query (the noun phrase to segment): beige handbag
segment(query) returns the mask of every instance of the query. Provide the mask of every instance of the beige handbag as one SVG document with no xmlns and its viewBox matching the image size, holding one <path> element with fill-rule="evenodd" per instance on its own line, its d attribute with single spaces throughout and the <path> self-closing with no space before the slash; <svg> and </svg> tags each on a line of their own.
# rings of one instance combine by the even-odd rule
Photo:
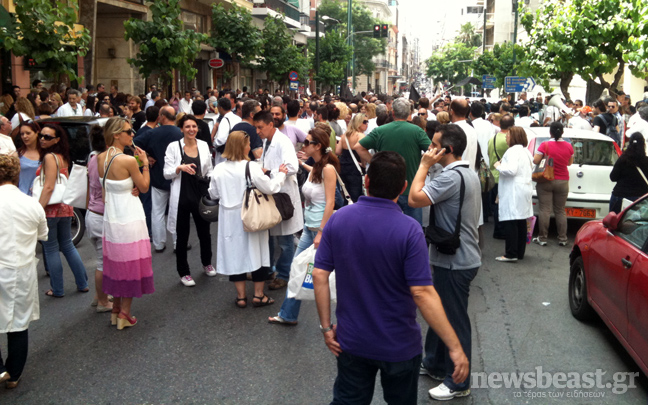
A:
<svg viewBox="0 0 648 405">
<path fill-rule="evenodd" d="M 252 183 L 249 168 L 250 161 L 246 164 L 246 176 L 247 186 L 245 193 L 241 210 L 241 217 L 243 224 L 244 231 L 249 232 L 256 232 L 269 229 L 277 225 L 282 221 L 282 217 L 274 202 L 274 198 L 270 195 L 266 195 L 257 189 Z"/>
</svg>

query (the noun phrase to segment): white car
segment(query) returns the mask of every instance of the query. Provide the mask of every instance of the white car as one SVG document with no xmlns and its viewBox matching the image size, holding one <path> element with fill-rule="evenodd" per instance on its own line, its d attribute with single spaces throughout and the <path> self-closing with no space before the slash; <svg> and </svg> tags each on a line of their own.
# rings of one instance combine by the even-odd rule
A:
<svg viewBox="0 0 648 405">
<path fill-rule="evenodd" d="M 615 183 L 610 180 L 609 175 L 621 152 L 615 142 L 607 136 L 593 131 L 565 128 L 563 139 L 571 143 L 574 150 L 574 163 L 568 167 L 570 179 L 569 184 L 569 192 L 565 209 L 568 218 L 595 219 L 602 219 L 608 214 L 610 197 Z M 525 128 L 529 143 L 528 147 L 532 154 L 535 155 L 541 143 L 550 139 L 549 128 L 545 127 L 536 127 L 532 128 Z M 539 214 L 539 206 L 534 184 L 534 188 L 532 200 L 535 215 Z"/>
</svg>

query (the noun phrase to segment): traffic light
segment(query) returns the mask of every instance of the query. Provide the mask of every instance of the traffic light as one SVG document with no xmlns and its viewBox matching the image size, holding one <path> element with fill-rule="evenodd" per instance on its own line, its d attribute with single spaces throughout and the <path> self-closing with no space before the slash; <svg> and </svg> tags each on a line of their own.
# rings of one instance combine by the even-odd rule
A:
<svg viewBox="0 0 648 405">
<path fill-rule="evenodd" d="M 380 38 L 381 36 L 381 26 L 379 25 L 374 25 L 373 36 L 375 38 Z"/>
<path fill-rule="evenodd" d="M 388 29 L 389 31 L 389 25 L 385 24 L 383 24 L 382 26 L 381 24 L 380 33 L 382 38 L 388 38 L 389 36 Z"/>
</svg>

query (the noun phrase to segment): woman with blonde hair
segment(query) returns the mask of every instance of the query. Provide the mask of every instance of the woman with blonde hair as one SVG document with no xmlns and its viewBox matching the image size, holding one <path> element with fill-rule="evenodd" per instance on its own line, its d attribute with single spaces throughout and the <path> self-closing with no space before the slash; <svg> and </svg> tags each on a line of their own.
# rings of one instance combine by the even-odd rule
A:
<svg viewBox="0 0 648 405">
<path fill-rule="evenodd" d="M 5 94 L 0 96 L 0 113 L 4 116 L 6 116 L 14 103 L 14 101 L 13 97 L 9 94 Z"/>
<path fill-rule="evenodd" d="M 346 119 L 350 114 L 351 116 L 351 112 L 350 110 L 345 103 L 341 102 L 336 102 L 335 105 L 338 109 L 340 112 L 337 121 L 338 124 L 342 130 L 342 133 L 336 135 L 341 136 L 345 131 L 346 133 L 347 127 Z"/>
<path fill-rule="evenodd" d="M 336 147 L 336 153 L 340 158 L 340 175 L 354 203 L 355 203 L 362 194 L 362 177 L 364 173 L 360 157 L 353 149 L 359 140 L 363 138 L 369 122 L 365 114 L 357 113 L 351 121 L 347 130 L 342 136 Z"/>
<path fill-rule="evenodd" d="M 144 211 L 139 198 L 133 195 L 133 187 L 137 187 L 140 193 L 148 192 L 150 182 L 149 165 L 146 153 L 138 147 L 134 147 L 136 156 L 142 163 L 142 174 L 135 157 L 124 154 L 124 149 L 133 145 L 134 132 L 129 122 L 123 118 L 113 117 L 108 120 L 104 128 L 104 136 L 108 149 L 97 156 L 97 165 L 104 192 L 103 265 L 103 292 L 114 297 L 111 319 L 111 325 L 117 325 L 118 330 L 136 325 L 137 319 L 131 315 L 132 298 L 154 293 L 151 251 L 149 236 Z"/>
<path fill-rule="evenodd" d="M 287 168 L 283 163 L 279 168 L 279 173 L 272 179 L 265 175 L 260 164 L 249 161 L 250 143 L 247 133 L 240 131 L 233 131 L 229 135 L 222 157 L 227 159 L 215 167 L 212 173 L 209 189 L 209 193 L 212 199 L 220 199 L 217 247 L 217 273 L 229 276 L 229 280 L 234 283 L 237 293 L 235 305 L 240 308 L 247 308 L 247 297 L 245 285 L 248 271 L 250 272 L 254 286 L 253 306 L 258 307 L 274 304 L 274 300 L 264 294 L 264 285 L 270 266 L 269 231 L 245 232 L 241 216 L 241 209 L 247 184 L 246 178 L 250 179 L 251 184 L 265 194 L 273 194 L 279 192 L 288 172 Z"/>
<path fill-rule="evenodd" d="M 53 92 L 50 97 L 50 101 L 49 101 L 52 108 L 52 115 L 55 115 L 58 108 L 62 106 L 64 104 L 59 93 Z"/>
<path fill-rule="evenodd" d="M 436 118 L 440 125 L 450 124 L 450 117 L 448 112 L 442 111 L 444 112 L 441 112 L 437 113 Z"/>
<path fill-rule="evenodd" d="M 23 97 L 18 97 L 15 103 L 15 107 L 16 113 L 11 120 L 12 130 L 19 127 L 22 122 L 26 122 L 35 120 L 35 112 L 32 104 L 27 98 Z"/>
</svg>

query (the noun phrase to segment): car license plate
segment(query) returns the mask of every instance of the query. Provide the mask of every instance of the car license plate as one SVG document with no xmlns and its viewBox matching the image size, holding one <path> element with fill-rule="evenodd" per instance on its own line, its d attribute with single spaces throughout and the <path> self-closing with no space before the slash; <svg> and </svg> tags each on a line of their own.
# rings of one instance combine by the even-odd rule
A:
<svg viewBox="0 0 648 405">
<path fill-rule="evenodd" d="M 596 211 L 595 209 L 573 208 L 565 208 L 566 214 L 569 218 L 570 217 L 596 218 Z"/>
</svg>

